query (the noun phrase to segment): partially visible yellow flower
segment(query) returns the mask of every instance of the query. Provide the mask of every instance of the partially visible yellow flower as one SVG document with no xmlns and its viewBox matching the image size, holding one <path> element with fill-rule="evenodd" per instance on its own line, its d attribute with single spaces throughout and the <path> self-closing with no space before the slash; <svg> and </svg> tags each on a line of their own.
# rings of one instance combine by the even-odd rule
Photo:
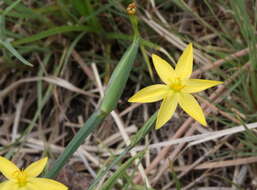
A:
<svg viewBox="0 0 257 190">
<path fill-rule="evenodd" d="M 158 75 L 165 84 L 158 84 L 146 87 L 142 89 L 134 95 L 127 101 L 132 102 L 146 103 L 158 101 L 163 99 L 160 109 L 158 113 L 156 125 L 156 129 L 160 128 L 171 118 L 174 113 L 178 103 L 184 111 L 200 123 L 205 126 L 207 125 L 203 112 L 200 106 L 194 97 L 189 93 L 199 92 L 222 83 L 223 82 L 218 81 L 195 79 L 189 79 L 192 73 L 193 65 L 193 48 L 191 42 L 186 48 L 179 59 L 175 69 L 169 64 L 164 60 L 158 56 L 154 54 L 152 55 L 153 63 Z"/>
<path fill-rule="evenodd" d="M 64 185 L 56 181 L 50 179 L 44 178 L 38 178 L 37 176 L 42 172 L 46 165 L 48 158 L 44 158 L 31 164 L 24 170 L 20 170 L 15 164 L 8 160 L 3 157 L 0 156 L 0 170 L 4 176 L 9 180 L 1 183 L 0 184 L 0 190 L 67 190 L 68 188 Z"/>
</svg>

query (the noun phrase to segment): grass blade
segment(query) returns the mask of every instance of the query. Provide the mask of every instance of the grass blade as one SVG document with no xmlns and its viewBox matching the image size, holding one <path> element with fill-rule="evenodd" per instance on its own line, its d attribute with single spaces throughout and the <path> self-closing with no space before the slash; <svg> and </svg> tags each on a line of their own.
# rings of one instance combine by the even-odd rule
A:
<svg viewBox="0 0 257 190">
<path fill-rule="evenodd" d="M 67 32 L 82 31 L 86 31 L 93 32 L 93 29 L 87 26 L 82 26 L 72 25 L 70 26 L 61 26 L 53 28 L 50 29 L 39 33 L 25 38 L 23 38 L 19 40 L 14 41 L 12 44 L 15 46 L 23 44 L 25 44 L 40 40 L 45 38 L 51 36 L 58 34 L 67 33 Z"/>
<path fill-rule="evenodd" d="M 45 177 L 48 178 L 52 178 L 56 176 L 61 168 L 62 168 L 67 161 L 72 155 L 79 147 L 84 141 L 87 136 L 103 121 L 106 116 L 106 114 L 102 112 L 97 111 L 95 112 L 94 112 L 86 122 L 82 128 L 80 129 L 76 135 L 71 141 L 65 149 L 61 156 L 55 161 L 55 163 L 51 169 L 46 175 Z"/>
<path fill-rule="evenodd" d="M 101 188 L 101 190 L 110 190 L 115 183 L 125 171 L 129 166 L 131 166 L 136 159 L 142 159 L 143 156 L 145 152 L 139 152 L 138 154 L 133 157 L 132 157 L 129 159 L 119 167 L 119 169 L 106 181 Z"/>
<path fill-rule="evenodd" d="M 104 169 L 100 171 L 95 179 L 90 186 L 88 190 L 94 190 L 100 180 L 106 175 L 108 171 L 118 163 L 133 147 L 145 137 L 148 133 L 153 125 L 155 121 L 157 116 L 157 112 L 151 116 L 140 130 L 132 137 L 131 144 L 124 149 L 126 150 L 124 150 Z"/>
<path fill-rule="evenodd" d="M 18 51 L 12 46 L 10 42 L 6 41 L 0 40 L 0 44 L 2 45 L 14 55 L 12 56 L 14 56 L 24 64 L 29 66 L 33 66 L 32 64 L 27 61 L 27 60 L 22 57 L 22 55 L 20 55 Z"/>
</svg>

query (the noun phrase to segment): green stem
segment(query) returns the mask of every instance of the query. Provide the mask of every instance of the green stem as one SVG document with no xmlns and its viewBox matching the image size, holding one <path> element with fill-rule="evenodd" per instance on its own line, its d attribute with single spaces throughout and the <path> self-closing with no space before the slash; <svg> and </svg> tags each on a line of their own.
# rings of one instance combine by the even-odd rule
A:
<svg viewBox="0 0 257 190">
<path fill-rule="evenodd" d="M 136 15 L 130 15 L 129 19 L 130 17 L 130 21 L 132 25 L 133 31 L 135 36 L 140 36 L 140 34 L 138 28 L 138 19 Z"/>
<path fill-rule="evenodd" d="M 100 171 L 97 176 L 92 183 L 88 189 L 89 190 L 94 190 L 95 188 L 102 178 L 108 171 L 121 161 L 122 158 L 132 149 L 148 134 L 151 129 L 151 128 L 156 120 L 157 114 L 159 112 L 157 112 L 151 116 L 140 129 L 131 139 L 131 143 L 116 157 L 115 157 L 113 161 Z"/>
<path fill-rule="evenodd" d="M 55 163 L 51 169 L 45 176 L 47 178 L 52 178 L 56 176 L 60 170 L 68 160 L 79 147 L 84 141 L 89 134 L 103 121 L 107 114 L 103 112 L 97 111 L 95 112 L 94 112 L 86 122 L 84 125 L 78 132 L 75 136 L 70 142 L 67 146 L 62 154 L 55 162 Z"/>
<path fill-rule="evenodd" d="M 68 160 L 84 141 L 91 133 L 96 127 L 100 125 L 107 115 L 115 108 L 120 97 L 124 89 L 125 85 L 127 81 L 137 53 L 139 44 L 139 38 L 135 38 L 131 46 L 127 50 L 124 54 L 119 63 L 112 74 L 111 78 L 109 82 L 108 87 L 105 92 L 105 96 L 104 96 L 100 106 L 90 117 L 83 126 L 77 133 L 65 149 L 64 151 L 59 157 L 54 164 L 52 169 L 47 173 L 45 177 L 52 178 L 56 176 L 60 170 Z"/>
</svg>

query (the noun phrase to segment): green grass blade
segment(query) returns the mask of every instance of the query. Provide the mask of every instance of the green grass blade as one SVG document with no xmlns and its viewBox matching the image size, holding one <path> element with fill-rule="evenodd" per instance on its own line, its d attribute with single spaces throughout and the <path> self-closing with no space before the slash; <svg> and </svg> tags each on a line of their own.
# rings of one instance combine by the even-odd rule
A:
<svg viewBox="0 0 257 190">
<path fill-rule="evenodd" d="M 61 26 L 53 28 L 50 29 L 39 33 L 25 38 L 23 38 L 19 40 L 14 41 L 12 44 L 15 46 L 23 44 L 25 44 L 40 40 L 45 38 L 51 36 L 58 34 L 66 33 L 69 32 L 73 32 L 78 31 L 76 32 L 83 31 L 93 32 L 93 29 L 87 26 L 84 26 L 72 25 L 70 26 Z"/>
<path fill-rule="evenodd" d="M 145 61 L 146 62 L 149 74 L 152 80 L 154 80 L 154 76 L 152 66 L 151 68 L 151 63 L 148 56 L 147 57 L 147 53 L 143 44 L 141 44 L 140 47 L 141 52 Z"/>
<path fill-rule="evenodd" d="M 5 17 L 1 15 L 0 16 L 0 40 L 4 40 L 5 38 L 6 33 L 5 28 Z"/>
<path fill-rule="evenodd" d="M 2 14 L 3 15 L 5 15 L 9 12 L 17 5 L 22 1 L 20 0 L 18 0 L 14 2 L 6 8 Z"/>
<path fill-rule="evenodd" d="M 256 82 L 257 80 L 256 73 L 257 71 L 256 66 L 257 62 L 256 47 L 257 39 L 256 34 L 256 30 L 251 22 L 250 15 L 249 17 L 248 9 L 245 2 L 240 0 L 236 0 L 232 2 L 230 2 L 231 7 L 234 12 L 234 16 L 240 27 L 240 31 L 246 43 L 249 48 L 249 58 L 252 68 L 249 73 L 250 79 L 250 83 L 249 88 L 251 92 L 252 100 L 251 102 L 255 105 L 257 105 L 257 86 Z M 255 10 L 254 8 L 251 10 Z"/>
<path fill-rule="evenodd" d="M 139 152 L 138 154 L 133 157 L 132 157 L 129 159 L 119 167 L 119 169 L 109 178 L 108 179 L 103 185 L 101 188 L 101 190 L 110 190 L 115 183 L 121 176 L 129 166 L 131 166 L 136 159 L 142 159 L 143 156 L 145 152 Z"/>
<path fill-rule="evenodd" d="M 96 15 L 94 15 L 94 11 L 95 11 L 92 5 L 93 1 L 94 2 L 96 1 L 84 0 L 75 0 L 77 1 L 72 1 L 73 6 L 75 7 L 80 14 L 81 15 L 87 18 L 88 24 L 99 32 L 103 31 L 103 29 Z"/>
<path fill-rule="evenodd" d="M 76 135 L 71 141 L 65 149 L 61 156 L 57 159 L 53 165 L 53 166 L 46 175 L 45 177 L 50 178 L 52 178 L 56 176 L 60 170 L 65 164 L 67 161 L 72 155 L 79 147 L 84 141 L 87 136 L 103 121 L 106 116 L 106 114 L 102 112 L 97 111 L 95 112 L 94 112 L 86 122 L 82 128 L 80 129 Z"/>
<path fill-rule="evenodd" d="M 129 151 L 143 139 L 150 130 L 153 125 L 155 121 L 157 116 L 157 112 L 151 116 L 144 125 L 131 139 L 131 144 L 128 146 L 104 169 L 100 171 L 95 179 L 90 186 L 88 190 L 94 190 L 97 185 L 102 178 L 106 175 L 108 171 L 116 165 Z"/>
<path fill-rule="evenodd" d="M 27 61 L 27 60 L 22 57 L 22 55 L 20 55 L 18 51 L 12 46 L 10 42 L 6 41 L 0 40 L 0 44 L 2 45 L 14 55 L 12 56 L 14 56 L 24 64 L 29 66 L 33 66 L 32 64 Z"/>
<path fill-rule="evenodd" d="M 22 1 L 18 3 L 17 3 L 13 2 L 13 0 L 4 0 L 4 2 L 10 7 L 11 5 L 12 11 L 10 11 L 6 12 L 6 10 L 2 11 L 1 9 L 0 12 L 2 15 L 5 11 L 6 16 L 14 17 L 20 19 L 20 18 L 33 19 L 40 19 L 38 20 L 45 22 L 43 23 L 48 23 L 50 22 L 48 18 L 43 14 L 39 14 L 34 11 L 35 10 L 28 7 L 24 4 L 23 5 Z M 13 4 L 15 3 L 15 5 Z"/>
</svg>

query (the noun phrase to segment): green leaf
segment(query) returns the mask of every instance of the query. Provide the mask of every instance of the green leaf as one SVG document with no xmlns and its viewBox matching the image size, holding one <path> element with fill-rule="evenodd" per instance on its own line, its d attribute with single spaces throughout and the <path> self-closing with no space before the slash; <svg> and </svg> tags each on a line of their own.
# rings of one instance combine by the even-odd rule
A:
<svg viewBox="0 0 257 190">
<path fill-rule="evenodd" d="M 127 81 L 134 62 L 136 55 L 138 51 L 139 43 L 139 38 L 135 38 L 132 44 L 129 48 L 125 53 L 119 63 L 116 67 L 112 75 L 107 88 L 105 92 L 105 95 L 102 101 L 100 108 L 103 112 L 109 113 L 116 107 L 117 103 L 120 98 Z"/>
<path fill-rule="evenodd" d="M 9 12 L 17 5 L 21 2 L 21 0 L 17 0 L 11 4 L 6 8 L 5 9 L 3 13 L 1 14 L 4 15 L 5 15 Z"/>
<path fill-rule="evenodd" d="M 138 154 L 133 157 L 129 159 L 123 164 L 119 167 L 117 171 L 110 177 L 108 179 L 103 185 L 101 188 L 101 190 L 110 190 L 112 187 L 116 182 L 129 166 L 131 166 L 136 159 L 142 159 L 143 156 L 145 152 L 139 152 Z"/>
<path fill-rule="evenodd" d="M 84 141 L 86 137 L 88 137 L 97 126 L 105 119 L 106 116 L 107 115 L 101 112 L 97 111 L 95 112 L 94 112 L 86 122 L 82 128 L 80 129 L 76 135 L 71 141 L 65 149 L 64 151 L 55 162 L 55 163 L 51 169 L 48 172 L 45 177 L 47 178 L 51 178 L 56 176 L 60 170 L 64 165 L 67 161 L 72 155 L 79 147 Z"/>
<path fill-rule="evenodd" d="M 88 189 L 89 190 L 94 190 L 97 185 L 101 179 L 105 176 L 107 172 L 119 162 L 130 150 L 146 136 L 150 130 L 154 123 L 156 119 L 157 115 L 158 112 L 157 112 L 151 116 L 144 125 L 140 129 L 131 139 L 131 141 L 130 145 L 126 147 L 124 151 L 123 151 L 105 168 L 104 168 L 99 172 L 97 176 L 92 183 Z"/>
<path fill-rule="evenodd" d="M 93 29 L 87 26 L 73 25 L 69 25 L 71 26 L 61 26 L 53 28 L 50 29 L 39 33 L 25 38 L 23 38 L 19 40 L 13 42 L 12 44 L 16 46 L 18 45 L 25 44 L 39 40 L 44 39 L 44 38 L 58 34 L 70 32 L 80 31 L 84 31 L 93 32 Z"/>
<path fill-rule="evenodd" d="M 103 29 L 96 15 L 95 16 L 95 11 L 93 6 L 92 5 L 93 1 L 95 4 L 95 1 L 89 0 L 73 0 L 72 3 L 73 5 L 79 13 L 80 15 L 85 17 L 88 22 L 86 23 L 98 31 L 95 32 L 99 32 Z"/>
<path fill-rule="evenodd" d="M 0 40 L 0 44 L 2 44 L 6 49 L 10 51 L 13 55 L 14 56 L 18 59 L 24 64 L 29 66 L 33 66 L 32 64 L 27 61 L 27 60 L 22 57 L 22 55 L 20 55 L 18 51 L 12 46 L 10 42 L 6 41 Z"/>
<path fill-rule="evenodd" d="M 55 163 L 53 167 L 46 175 L 47 178 L 51 178 L 57 175 L 57 174 L 71 156 L 75 152 L 88 136 L 92 133 L 95 128 L 99 126 L 108 114 L 111 109 L 115 107 L 118 101 L 126 83 L 131 69 L 127 69 L 128 65 L 132 67 L 137 51 L 138 47 L 139 39 L 135 39 L 134 43 L 130 47 L 122 58 L 120 62 L 112 75 L 111 79 L 114 82 L 110 82 L 109 87 L 112 90 L 107 91 L 103 100 L 103 105 L 107 106 L 105 110 L 101 107 L 94 112 L 86 122 L 84 125 L 78 132 L 65 149 L 63 153 L 59 157 Z M 117 81 L 122 88 L 117 89 Z M 110 102 L 104 100 L 108 100 L 109 97 L 112 101 Z M 113 93 L 115 96 L 113 99 Z"/>
<path fill-rule="evenodd" d="M 80 13 L 81 16 L 89 16 L 87 15 L 91 14 L 92 10 L 91 5 L 89 0 L 77 0 L 75 1 L 71 1 L 76 10 Z"/>
</svg>

